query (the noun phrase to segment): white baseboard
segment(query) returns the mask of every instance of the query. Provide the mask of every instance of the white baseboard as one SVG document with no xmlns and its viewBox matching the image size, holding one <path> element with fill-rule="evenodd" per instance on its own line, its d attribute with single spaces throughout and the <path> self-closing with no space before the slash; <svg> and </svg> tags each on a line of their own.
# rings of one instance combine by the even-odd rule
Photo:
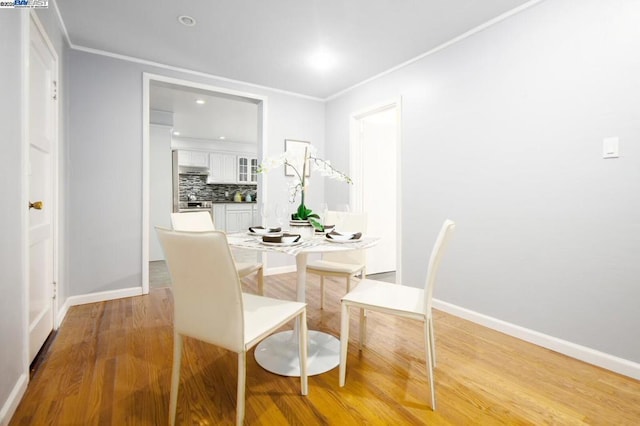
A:
<svg viewBox="0 0 640 426">
<path fill-rule="evenodd" d="M 101 292 L 69 297 L 65 304 L 72 306 L 98 302 L 142 295 L 142 287 L 132 287 L 134 288 L 121 289 Z"/>
<path fill-rule="evenodd" d="M 640 380 L 640 364 L 564 340 L 513 324 L 439 300 L 433 299 L 434 308 L 501 332 L 506 334 L 585 362 L 635 379 Z"/>
<path fill-rule="evenodd" d="M 296 265 L 289 265 L 285 266 L 268 268 L 263 272 L 265 276 L 281 274 L 286 273 L 295 272 L 296 270 Z"/>
<path fill-rule="evenodd" d="M 28 384 L 28 373 L 23 373 L 16 382 L 9 396 L 0 410 L 0 426 L 7 426 L 9 422 L 16 410 L 20 402 L 26 391 Z"/>
</svg>

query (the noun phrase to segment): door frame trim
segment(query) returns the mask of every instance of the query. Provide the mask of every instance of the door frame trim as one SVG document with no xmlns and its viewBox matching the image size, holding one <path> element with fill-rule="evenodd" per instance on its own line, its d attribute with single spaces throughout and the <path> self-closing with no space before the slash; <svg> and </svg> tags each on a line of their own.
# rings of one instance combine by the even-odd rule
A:
<svg viewBox="0 0 640 426">
<path fill-rule="evenodd" d="M 359 120 L 369 115 L 391 108 L 396 108 L 396 121 L 397 125 L 396 144 L 396 255 L 396 282 L 401 282 L 402 274 L 402 197 L 401 165 L 402 141 L 402 97 L 399 96 L 388 100 L 374 104 L 356 111 L 350 115 L 349 124 L 350 137 L 349 138 L 349 168 L 352 179 L 356 182 L 362 182 L 362 164 L 355 159 L 361 158 L 362 146 L 360 142 Z M 356 212 L 362 208 L 362 189 L 354 184 L 353 188 L 349 192 L 349 202 Z"/>
<path fill-rule="evenodd" d="M 143 72 L 142 99 L 142 127 L 143 131 L 142 150 L 142 252 L 142 294 L 149 294 L 149 237 L 150 203 L 150 138 L 149 134 L 150 122 L 150 83 L 155 81 L 200 89 L 225 95 L 230 95 L 248 99 L 255 101 L 258 106 L 258 157 L 263 158 L 267 152 L 267 116 L 268 100 L 267 96 L 235 90 L 203 83 L 146 72 Z M 258 198 L 260 203 L 266 203 L 267 187 L 267 180 L 265 175 L 258 175 L 260 192 Z M 262 261 L 266 270 L 266 257 L 263 253 Z"/>
</svg>

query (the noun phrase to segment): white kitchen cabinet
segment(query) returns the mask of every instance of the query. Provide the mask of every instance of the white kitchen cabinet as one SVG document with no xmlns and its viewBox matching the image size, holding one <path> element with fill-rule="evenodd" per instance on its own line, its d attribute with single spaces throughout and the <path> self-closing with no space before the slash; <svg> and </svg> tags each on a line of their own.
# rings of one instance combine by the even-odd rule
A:
<svg viewBox="0 0 640 426">
<path fill-rule="evenodd" d="M 253 157 L 244 155 L 239 155 L 237 158 L 237 183 L 257 183 L 257 174 L 258 162 L 257 157 Z"/>
<path fill-rule="evenodd" d="M 209 153 L 204 151 L 200 151 L 178 150 L 178 164 L 181 166 L 188 166 L 209 167 Z"/>
<path fill-rule="evenodd" d="M 209 153 L 209 166 L 210 172 L 207 183 L 236 183 L 236 154 L 231 154 L 216 152 Z"/>
<path fill-rule="evenodd" d="M 255 225 L 254 221 L 257 208 L 255 204 L 241 203 L 243 204 L 226 204 L 226 233 L 244 232 L 248 230 L 249 227 Z"/>
<path fill-rule="evenodd" d="M 214 225 L 217 230 L 226 231 L 226 204 L 213 204 L 213 217 Z"/>
</svg>

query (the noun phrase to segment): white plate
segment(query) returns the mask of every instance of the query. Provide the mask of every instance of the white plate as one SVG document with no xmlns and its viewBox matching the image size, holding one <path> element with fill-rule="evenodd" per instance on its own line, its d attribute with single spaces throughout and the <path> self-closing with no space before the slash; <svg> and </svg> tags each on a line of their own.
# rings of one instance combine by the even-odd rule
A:
<svg viewBox="0 0 640 426">
<path fill-rule="evenodd" d="M 268 246 L 281 247 L 285 247 L 298 245 L 302 243 L 302 240 L 299 240 L 294 242 L 288 243 L 284 243 L 268 242 L 260 241 L 261 244 Z"/>
</svg>

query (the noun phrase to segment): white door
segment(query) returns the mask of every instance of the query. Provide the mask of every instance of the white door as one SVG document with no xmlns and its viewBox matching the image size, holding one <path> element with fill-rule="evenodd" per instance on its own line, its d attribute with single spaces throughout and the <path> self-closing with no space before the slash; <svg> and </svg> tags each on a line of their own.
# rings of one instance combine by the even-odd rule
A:
<svg viewBox="0 0 640 426">
<path fill-rule="evenodd" d="M 381 238 L 380 243 L 366 251 L 367 260 L 366 273 L 371 274 L 396 271 L 397 247 L 397 177 L 398 115 L 397 106 L 392 105 L 355 115 L 354 145 L 353 158 L 359 160 L 354 169 L 356 173 L 353 204 L 355 211 L 367 212 L 368 219 L 367 234 Z"/>
<path fill-rule="evenodd" d="M 29 147 L 28 154 L 29 198 L 31 203 L 29 209 L 29 360 L 32 361 L 54 327 L 54 215 L 56 204 L 55 195 L 55 169 L 54 164 L 56 144 L 57 120 L 56 100 L 57 94 L 56 80 L 57 60 L 54 52 L 32 18 L 30 22 L 29 89 Z"/>
</svg>

